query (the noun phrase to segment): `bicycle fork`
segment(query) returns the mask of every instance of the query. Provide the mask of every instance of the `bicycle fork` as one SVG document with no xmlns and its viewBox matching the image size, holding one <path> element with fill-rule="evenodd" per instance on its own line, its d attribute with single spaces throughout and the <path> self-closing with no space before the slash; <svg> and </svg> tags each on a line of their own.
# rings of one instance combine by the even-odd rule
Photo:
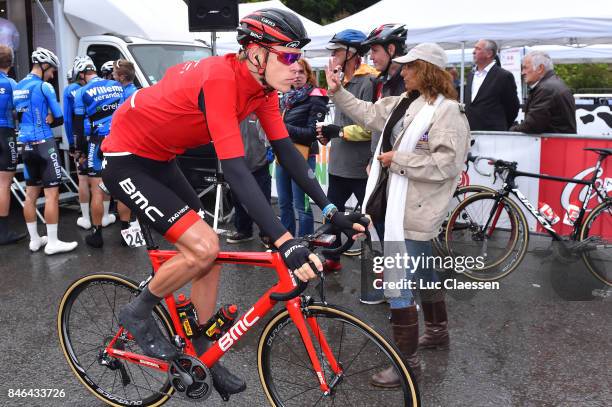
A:
<svg viewBox="0 0 612 407">
<path fill-rule="evenodd" d="M 304 316 L 301 307 L 301 299 L 295 299 L 287 302 L 287 308 L 290 315 L 299 332 L 307 351 L 314 370 L 319 381 L 319 386 L 325 396 L 329 395 L 334 386 L 341 380 L 343 371 L 341 366 L 337 361 L 323 333 L 315 319 Z M 331 383 L 327 383 L 326 379 L 311 336 L 308 327 L 316 338 L 320 348 L 335 376 Z"/>
</svg>

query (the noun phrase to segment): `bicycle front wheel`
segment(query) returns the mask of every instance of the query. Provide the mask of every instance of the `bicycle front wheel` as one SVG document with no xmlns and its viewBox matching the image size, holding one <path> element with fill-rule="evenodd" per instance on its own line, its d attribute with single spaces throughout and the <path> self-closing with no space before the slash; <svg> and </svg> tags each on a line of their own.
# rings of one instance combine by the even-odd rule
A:
<svg viewBox="0 0 612 407">
<path fill-rule="evenodd" d="M 448 250 L 445 244 L 446 229 L 450 215 L 460 203 L 469 197 L 477 193 L 486 192 L 494 193 L 496 191 L 491 188 L 479 185 L 466 185 L 468 186 L 458 187 L 452 197 L 447 208 L 447 217 L 441 226 L 439 235 L 433 238 L 432 241 L 434 252 L 441 256 L 445 256 L 449 254 Z"/>
<path fill-rule="evenodd" d="M 307 306 L 303 313 L 309 322 L 316 322 L 322 334 L 318 337 L 311 329 L 314 346 L 326 380 L 331 389 L 330 395 L 324 395 L 319 386 L 319 381 L 300 335 L 287 310 L 283 310 L 276 314 L 265 327 L 260 338 L 258 349 L 258 361 L 259 375 L 266 396 L 271 406 L 332 406 L 369 407 L 377 405 L 394 406 L 421 406 L 416 382 L 408 367 L 403 361 L 397 348 L 365 322 L 349 311 L 335 306 L 315 304 Z M 396 388 L 384 388 L 376 387 L 371 384 L 371 375 L 391 366 L 400 378 L 400 386 Z M 326 341 L 335 359 L 343 369 L 338 375 L 332 369 L 329 361 L 321 346 Z"/>
<path fill-rule="evenodd" d="M 57 326 L 61 348 L 72 371 L 86 388 L 97 397 L 111 406 L 160 406 L 168 400 L 174 391 L 165 372 L 147 368 L 121 360 L 108 357 L 104 351 L 106 347 L 119 330 L 117 315 L 120 308 L 129 302 L 139 293 L 138 284 L 118 274 L 96 274 L 86 276 L 74 282 L 68 289 L 61 300 L 57 321 Z M 153 315 L 163 332 L 170 338 L 175 334 L 166 311 L 160 306 L 156 306 Z M 114 348 L 136 353 L 143 353 L 133 340 L 119 340 L 115 343 Z"/>
<path fill-rule="evenodd" d="M 510 199 L 506 197 L 498 197 L 496 193 L 485 192 L 470 196 L 461 203 L 450 216 L 446 232 L 446 244 L 450 255 L 456 259 L 455 270 L 474 280 L 487 281 L 498 280 L 511 272 L 519 265 L 525 254 L 528 246 L 529 234 L 527 221 L 519 207 Z M 472 266 L 467 265 L 468 258 Z"/>
<path fill-rule="evenodd" d="M 585 243 L 582 254 L 582 258 L 590 272 L 599 280 L 609 286 L 612 286 L 612 202 L 605 201 L 593 209 L 583 224 L 580 234 L 580 241 Z"/>
</svg>

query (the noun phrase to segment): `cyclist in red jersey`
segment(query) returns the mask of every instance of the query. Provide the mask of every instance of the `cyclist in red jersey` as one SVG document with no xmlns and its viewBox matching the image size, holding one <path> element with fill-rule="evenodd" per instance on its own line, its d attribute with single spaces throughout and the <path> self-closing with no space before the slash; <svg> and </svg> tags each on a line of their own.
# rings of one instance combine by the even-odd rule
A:
<svg viewBox="0 0 612 407">
<path fill-rule="evenodd" d="M 323 211 L 324 216 L 352 239 L 364 231 L 363 220 L 356 214 L 347 215 L 340 213 L 328 200 L 302 156 L 293 146 L 279 112 L 277 91 L 285 92 L 291 89 L 293 76 L 289 67 L 301 57 L 300 49 L 310 41 L 300 20 L 292 12 L 276 9 L 262 9 L 240 20 L 237 39 L 241 46 L 240 53 L 183 63 L 169 68 L 161 81 L 153 86 L 136 91 L 114 114 L 111 131 L 102 144 L 105 159 L 102 179 L 112 195 L 125 204 L 177 247 L 180 253 L 161 267 L 142 293 L 120 311 L 119 321 L 133 336 L 144 352 L 153 357 L 172 359 L 177 356 L 177 349 L 166 340 L 152 318 L 151 310 L 164 297 L 192 281 L 192 297 L 201 323 L 205 321 L 214 313 L 220 267 L 213 264 L 220 248 L 217 234 L 200 217 L 203 213 L 199 199 L 176 165 L 175 156 L 190 148 L 213 141 L 226 180 L 255 222 L 274 242 L 287 266 L 302 281 L 315 278 L 315 271 L 308 265 L 309 260 L 321 271 L 321 262 L 303 244 L 284 229 L 256 183 L 245 162 L 239 123 L 252 112 L 257 115 L 281 165 Z M 245 389 L 245 383 L 218 363 L 211 370 L 215 386 L 222 382 L 225 391 L 232 395 Z M 206 350 L 206 340 L 202 338 L 193 342 L 199 355 Z"/>
</svg>

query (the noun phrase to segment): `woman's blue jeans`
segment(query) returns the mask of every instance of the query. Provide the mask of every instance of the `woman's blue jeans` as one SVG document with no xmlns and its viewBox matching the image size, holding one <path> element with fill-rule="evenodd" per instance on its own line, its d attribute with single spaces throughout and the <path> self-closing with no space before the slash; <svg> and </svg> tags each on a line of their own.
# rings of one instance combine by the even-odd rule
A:
<svg viewBox="0 0 612 407">
<path fill-rule="evenodd" d="M 309 198 L 295 182 L 291 178 L 287 171 L 281 166 L 277 164 L 275 173 L 279 207 L 281 218 L 281 222 L 286 229 L 294 236 L 301 237 L 313 233 L 314 229 L 314 220 Z M 314 172 L 316 163 L 316 156 L 310 156 L 307 161 L 308 165 Z M 297 235 L 296 234 L 295 209 L 298 213 L 298 223 L 299 227 Z"/>
<path fill-rule="evenodd" d="M 419 241 L 406 239 L 405 242 L 407 255 L 412 258 L 422 257 L 419 267 L 413 270 L 410 267 L 415 263 L 409 262 L 409 266 L 406 270 L 406 279 L 410 281 L 415 281 L 418 288 L 420 279 L 423 284 L 440 281 L 436 272 L 431 266 L 432 261 L 426 262 L 426 258 L 433 258 L 433 250 L 431 241 Z M 408 288 L 403 288 L 399 297 L 388 298 L 391 309 L 405 308 L 414 304 L 414 293 Z"/>
</svg>

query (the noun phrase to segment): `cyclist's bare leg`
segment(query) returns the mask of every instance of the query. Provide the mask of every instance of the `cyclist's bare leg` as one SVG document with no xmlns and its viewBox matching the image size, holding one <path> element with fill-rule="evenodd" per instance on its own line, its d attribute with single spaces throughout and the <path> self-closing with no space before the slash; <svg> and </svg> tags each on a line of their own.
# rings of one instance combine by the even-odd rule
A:
<svg viewBox="0 0 612 407">
<path fill-rule="evenodd" d="M 95 177 L 89 176 L 89 183 L 91 194 L 91 202 L 90 206 L 91 210 L 91 217 L 93 229 L 91 234 L 85 238 L 86 243 L 90 246 L 95 248 L 99 248 L 103 247 L 102 225 L 103 211 L 104 211 L 103 202 L 105 195 L 103 191 L 98 187 L 101 182 L 101 177 Z"/>
<path fill-rule="evenodd" d="M 89 177 L 89 182 L 91 194 L 91 214 L 92 224 L 95 226 L 100 226 L 102 222 L 103 210 L 103 204 L 104 194 L 102 190 L 98 187 L 101 181 L 101 177 Z"/>
<path fill-rule="evenodd" d="M 210 270 L 219 252 L 219 245 L 216 233 L 202 220 L 198 220 L 183 233 L 176 243 L 179 253 L 160 267 L 149 284 L 136 299 L 122 309 L 119 315 L 120 322 L 135 338 L 140 346 L 148 355 L 165 359 L 172 359 L 179 355 L 177 351 L 163 335 L 151 317 L 151 311 L 165 296 L 169 295 L 190 281 Z"/>
<path fill-rule="evenodd" d="M 52 187 L 50 188 L 44 188 L 45 204 L 44 212 L 44 216 L 46 224 L 57 224 L 59 219 L 59 187 Z"/>
<path fill-rule="evenodd" d="M 23 209 L 24 218 L 26 223 L 32 223 L 37 221 L 36 206 L 36 201 L 40 195 L 42 188 L 41 186 L 26 186 L 26 198 Z"/>
<path fill-rule="evenodd" d="M 197 321 L 201 324 L 205 323 L 213 314 L 216 310 L 217 291 L 220 277 L 221 265 L 213 265 L 210 271 L 197 277 L 192 280 L 192 284 L 191 299 L 196 309 L 199 321 Z"/>
<path fill-rule="evenodd" d="M 123 222 L 128 222 L 130 221 L 131 213 L 130 209 L 124 204 L 120 201 L 116 201 L 117 203 L 117 209 L 119 216 L 120 221 Z"/>
<path fill-rule="evenodd" d="M 9 212 L 11 195 L 10 194 L 10 186 L 12 182 L 12 179 L 16 172 L 0 171 L 0 217 L 8 216 Z"/>
<path fill-rule="evenodd" d="M 218 237 L 214 230 L 202 220 L 199 220 L 183 233 L 175 244 L 179 251 L 177 255 L 163 264 L 156 273 L 154 277 L 149 284 L 149 289 L 155 296 L 163 298 L 182 287 L 190 281 L 205 275 L 211 268 L 219 252 L 219 244 Z"/>
</svg>

